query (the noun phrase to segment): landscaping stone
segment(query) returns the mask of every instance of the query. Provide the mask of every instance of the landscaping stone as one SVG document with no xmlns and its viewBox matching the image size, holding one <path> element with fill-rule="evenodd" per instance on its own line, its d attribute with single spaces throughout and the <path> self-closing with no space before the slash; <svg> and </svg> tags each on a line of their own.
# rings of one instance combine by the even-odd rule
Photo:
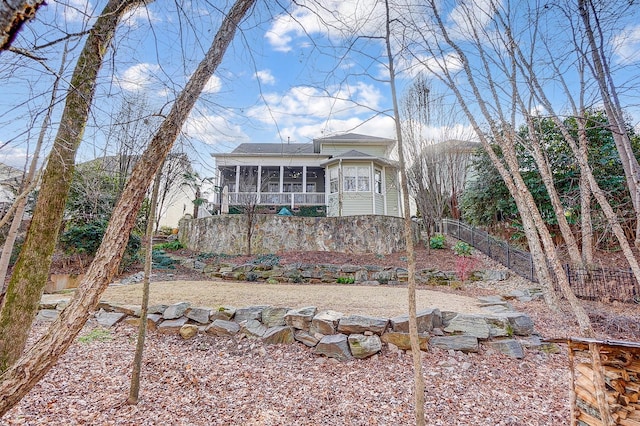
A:
<svg viewBox="0 0 640 426">
<path fill-rule="evenodd" d="M 294 335 L 295 340 L 300 342 L 309 347 L 315 347 L 318 343 L 321 340 L 308 332 L 303 330 L 295 330 Z"/>
<path fill-rule="evenodd" d="M 404 350 L 410 350 L 411 348 L 410 337 L 408 332 L 398 332 L 393 331 L 384 333 L 381 337 L 381 341 L 387 344 L 391 344 L 397 348 Z M 420 349 L 425 351 L 429 349 L 428 348 L 429 336 L 426 334 L 419 334 L 419 339 Z"/>
<path fill-rule="evenodd" d="M 345 334 L 336 334 L 323 337 L 315 348 L 314 354 L 324 355 L 330 358 L 334 358 L 340 361 L 345 361 L 353 358 L 350 352 L 347 337 Z"/>
<path fill-rule="evenodd" d="M 435 327 L 440 327 L 442 323 L 441 314 L 438 308 L 434 309 L 427 309 L 417 312 L 416 316 L 418 331 L 420 333 L 430 332 Z M 393 331 L 409 333 L 409 319 L 408 315 L 403 315 L 396 317 L 390 319 L 390 324 Z"/>
<path fill-rule="evenodd" d="M 284 307 L 266 307 L 262 312 L 262 323 L 267 327 L 285 326 L 285 322 L 284 315 L 291 309 Z"/>
<path fill-rule="evenodd" d="M 40 309 L 36 317 L 36 320 L 39 321 L 49 322 L 55 320 L 59 314 L 59 311 L 55 309 Z"/>
<path fill-rule="evenodd" d="M 264 344 L 288 344 L 293 343 L 294 339 L 294 334 L 292 328 L 288 326 L 277 326 L 268 328 L 262 337 Z"/>
<path fill-rule="evenodd" d="M 441 312 L 441 316 L 442 326 L 444 327 L 448 326 L 450 321 L 458 315 L 458 313 L 457 312 L 447 311 L 443 311 Z"/>
<path fill-rule="evenodd" d="M 228 306 L 223 306 L 213 309 L 210 313 L 210 320 L 213 321 L 218 319 L 223 320 L 230 320 L 235 316 L 236 308 Z"/>
<path fill-rule="evenodd" d="M 240 308 L 236 309 L 235 313 L 234 320 L 239 323 L 246 320 L 254 320 L 261 321 L 262 317 L 262 311 L 269 306 L 261 305 L 259 306 L 252 306 Z"/>
<path fill-rule="evenodd" d="M 108 312 L 103 310 L 99 310 L 95 315 L 96 321 L 97 319 L 98 324 L 106 328 L 112 327 L 120 321 L 126 316 L 124 313 L 116 312 Z"/>
<path fill-rule="evenodd" d="M 512 358 L 520 359 L 524 358 L 524 352 L 522 347 L 520 343 L 513 339 L 503 339 L 499 340 L 488 341 L 483 343 L 488 347 L 500 352 Z"/>
<path fill-rule="evenodd" d="M 209 334 L 213 334 L 217 336 L 234 336 L 239 332 L 241 327 L 235 322 L 220 319 L 216 319 L 207 327 L 205 331 Z"/>
<path fill-rule="evenodd" d="M 176 319 L 166 320 L 161 323 L 160 324 L 157 329 L 159 333 L 166 334 L 177 334 L 182 326 L 189 320 L 185 317 L 181 317 Z"/>
<path fill-rule="evenodd" d="M 163 319 L 161 314 L 147 314 L 147 330 L 156 330 L 159 322 Z M 139 327 L 141 318 L 139 317 L 131 317 L 131 316 L 124 319 L 125 322 L 135 327 Z"/>
<path fill-rule="evenodd" d="M 444 329 L 445 332 L 450 333 L 458 333 L 460 332 L 481 339 L 488 339 L 490 335 L 490 328 L 483 316 L 464 314 L 459 314 L 454 317 Z"/>
<path fill-rule="evenodd" d="M 181 337 L 185 340 L 191 339 L 193 337 L 198 334 L 198 326 L 193 324 L 185 324 L 180 328 L 179 333 Z"/>
<path fill-rule="evenodd" d="M 310 330 L 311 321 L 316 314 L 317 310 L 316 306 L 311 306 L 307 307 L 302 308 L 289 310 L 285 315 L 285 320 L 286 324 L 297 329 L 308 331 Z"/>
<path fill-rule="evenodd" d="M 163 319 L 168 320 L 176 319 L 182 316 L 190 306 L 190 302 L 180 302 L 169 306 L 165 309 L 163 313 Z"/>
<path fill-rule="evenodd" d="M 348 340 L 350 351 L 353 357 L 360 359 L 367 358 L 379 352 L 382 347 L 380 337 L 377 335 L 366 336 L 361 334 L 352 334 L 348 336 Z"/>
<path fill-rule="evenodd" d="M 148 307 L 147 312 L 149 314 L 158 314 L 162 315 L 164 312 L 168 307 L 168 305 L 164 304 L 159 304 L 157 305 L 153 305 Z"/>
<path fill-rule="evenodd" d="M 210 316 L 211 308 L 199 307 L 195 307 L 190 309 L 186 312 L 185 316 L 190 319 L 201 324 L 208 324 L 210 320 Z"/>
<path fill-rule="evenodd" d="M 341 333 L 350 334 L 361 334 L 367 331 L 370 331 L 379 335 L 383 334 L 387 327 L 389 320 L 385 318 L 381 318 L 359 315 L 351 315 L 346 317 L 342 317 L 339 321 L 337 331 Z"/>
<path fill-rule="evenodd" d="M 311 323 L 310 332 L 313 333 L 319 333 L 324 335 L 328 335 L 335 334 L 338 324 L 339 320 L 345 315 L 340 312 L 330 310 L 326 310 L 319 313 L 314 316 Z"/>
<path fill-rule="evenodd" d="M 455 335 L 451 336 L 437 336 L 430 339 L 430 344 L 435 347 L 446 350 L 453 350 L 465 352 L 478 352 L 478 340 L 476 337 L 469 335 Z"/>
<path fill-rule="evenodd" d="M 267 329 L 262 323 L 257 320 L 253 319 L 249 319 L 241 325 L 241 332 L 248 337 L 255 338 L 261 338 L 266 333 Z"/>
<path fill-rule="evenodd" d="M 514 334 L 520 336 L 527 336 L 532 334 L 534 330 L 534 325 L 533 321 L 527 314 L 515 312 L 504 314 L 504 315 L 508 320 Z"/>
</svg>

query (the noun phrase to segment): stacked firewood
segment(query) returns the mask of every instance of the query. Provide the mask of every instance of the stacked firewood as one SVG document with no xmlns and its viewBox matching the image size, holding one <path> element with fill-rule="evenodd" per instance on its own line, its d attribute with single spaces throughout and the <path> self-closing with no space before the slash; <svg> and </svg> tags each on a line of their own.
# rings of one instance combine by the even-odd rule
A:
<svg viewBox="0 0 640 426">
<path fill-rule="evenodd" d="M 640 426 L 640 356 L 640 347 L 636 347 L 637 344 L 614 345 L 609 342 L 603 342 L 599 346 L 606 387 L 606 400 L 610 413 L 615 425 L 632 426 Z M 586 362 L 582 359 L 574 364 L 574 406 L 575 424 L 593 426 L 604 426 L 599 412 L 594 383 L 595 379 L 592 362 Z M 588 355 L 587 347 L 575 342 L 570 342 L 570 349 Z"/>
</svg>

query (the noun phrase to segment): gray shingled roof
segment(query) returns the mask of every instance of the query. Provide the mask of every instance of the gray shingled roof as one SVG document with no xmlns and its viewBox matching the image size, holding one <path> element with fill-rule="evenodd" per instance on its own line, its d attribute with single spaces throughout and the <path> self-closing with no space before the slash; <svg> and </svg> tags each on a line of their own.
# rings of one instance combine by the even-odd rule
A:
<svg viewBox="0 0 640 426">
<path fill-rule="evenodd" d="M 233 150 L 231 154 L 313 154 L 313 143 L 291 143 L 287 144 L 273 143 L 243 143 Z"/>
<path fill-rule="evenodd" d="M 333 141 L 331 140 L 340 141 L 353 141 L 357 140 L 376 141 L 390 141 L 391 139 L 359 134 L 355 133 L 349 133 L 320 138 L 315 139 L 321 141 Z"/>
</svg>

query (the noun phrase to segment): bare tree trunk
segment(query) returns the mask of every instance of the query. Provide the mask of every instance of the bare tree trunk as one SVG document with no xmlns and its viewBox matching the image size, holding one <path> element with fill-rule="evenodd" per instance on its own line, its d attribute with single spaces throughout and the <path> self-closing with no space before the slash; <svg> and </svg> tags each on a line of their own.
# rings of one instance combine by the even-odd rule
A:
<svg viewBox="0 0 640 426">
<path fill-rule="evenodd" d="M 66 63 L 67 49 L 66 43 L 62 55 L 59 72 L 54 81 L 50 102 L 41 128 L 28 171 L 22 183 L 22 191 L 31 191 L 37 182 L 36 174 L 41 148 L 47 131 L 50 125 L 52 115 L 56 100 L 58 85 Z M 0 257 L 0 285 L 2 289 L 0 293 L 0 305 L 2 302 L 6 289 L 5 281 L 11 255 L 24 214 L 26 208 L 27 196 L 25 196 L 16 201 L 16 207 L 12 223 Z"/>
<path fill-rule="evenodd" d="M 151 196 L 149 213 L 146 230 L 147 250 L 145 257 L 144 275 L 143 282 L 143 289 L 139 327 L 136 347 L 133 364 L 129 396 L 127 400 L 128 404 L 134 405 L 138 403 L 139 395 L 143 353 L 145 344 L 147 325 L 147 317 L 150 288 L 150 278 L 153 259 L 152 260 L 153 244 L 154 226 L 158 196 L 160 184 L 162 167 L 161 166 L 156 175 Z"/>
<path fill-rule="evenodd" d="M 424 405 L 425 405 L 425 385 L 423 373 L 422 358 L 417 325 L 416 288 L 416 264 L 412 226 L 412 222 L 410 213 L 408 185 L 400 118 L 396 90 L 394 60 L 391 49 L 390 10 L 389 1 L 385 0 L 386 22 L 385 42 L 394 115 L 401 179 L 401 186 L 403 199 L 404 221 L 404 233 L 407 251 L 408 283 L 409 334 L 413 361 L 414 377 L 414 396 L 415 422 L 416 426 L 422 426 L 426 425 Z"/>
<path fill-rule="evenodd" d="M 47 3 L 43 0 L 30 1 L 22 0 L 3 0 L 0 4 L 0 53 L 4 50 L 8 50 L 23 25 L 34 17 L 39 7 Z"/>
<path fill-rule="evenodd" d="M 110 0 L 97 20 L 89 35 L 75 67 L 60 124 L 44 174 L 35 209 L 23 248 L 17 261 L 0 310 L 0 371 L 4 371 L 18 358 L 23 351 L 30 326 L 35 316 L 42 293 L 46 284 L 52 257 L 57 241 L 67 197 L 73 175 L 76 151 L 81 141 L 97 82 L 97 76 L 120 19 L 126 12 L 144 0 Z"/>
<path fill-rule="evenodd" d="M 205 57 L 191 77 L 138 162 L 113 213 L 101 245 L 94 259 L 69 305 L 52 324 L 48 331 L 15 363 L 0 376 L 0 417 L 18 402 L 49 370 L 72 343 L 88 318 L 90 310 L 95 308 L 102 294 L 115 274 L 126 247 L 129 235 L 135 223 L 137 213 L 152 179 L 169 152 L 181 128 L 207 82 L 219 65 L 240 21 L 255 2 L 255 0 L 238 0 L 226 16 Z"/>
<path fill-rule="evenodd" d="M 582 255 L 584 264 L 589 265 L 593 264 L 593 256 L 594 252 L 593 241 L 593 229 L 591 211 L 591 207 L 592 193 L 590 188 L 589 181 L 585 173 L 581 172 L 580 177 L 581 220 Z M 577 117 L 579 142 L 581 150 L 586 153 L 588 148 L 588 140 L 585 127 L 585 119 L 582 117 Z"/>
<path fill-rule="evenodd" d="M 636 226 L 635 245 L 640 248 L 640 165 L 634 154 L 624 121 L 624 115 L 619 100 L 616 87 L 609 69 L 609 64 L 602 47 L 603 39 L 598 45 L 594 33 L 594 25 L 597 32 L 601 30 L 599 19 L 592 0 L 578 0 L 578 8 L 583 24 L 591 55 L 594 77 L 598 85 L 605 110 L 617 149 L 620 156 L 636 217 Z M 589 10 L 593 11 L 593 20 Z"/>
</svg>

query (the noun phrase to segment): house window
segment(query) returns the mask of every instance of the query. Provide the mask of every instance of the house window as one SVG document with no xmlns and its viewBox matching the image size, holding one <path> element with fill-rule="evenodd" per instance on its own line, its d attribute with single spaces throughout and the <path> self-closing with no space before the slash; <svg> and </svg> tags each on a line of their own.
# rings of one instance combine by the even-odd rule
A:
<svg viewBox="0 0 640 426">
<path fill-rule="evenodd" d="M 374 187 L 375 193 L 381 194 L 382 192 L 382 174 L 381 170 L 377 169 L 375 169 L 374 174 Z"/>
<path fill-rule="evenodd" d="M 302 183 L 283 183 L 283 192 L 287 193 L 296 192 L 302 192 Z"/>
<path fill-rule="evenodd" d="M 345 192 L 355 192 L 357 189 L 356 185 L 357 179 L 357 167 L 344 167 L 343 169 L 344 179 L 343 188 Z"/>
<path fill-rule="evenodd" d="M 337 193 L 338 191 L 338 181 L 339 183 L 338 174 L 338 169 L 339 168 L 335 167 L 329 170 L 330 182 L 330 193 Z"/>
<path fill-rule="evenodd" d="M 370 171 L 369 167 L 363 166 L 360 167 L 351 166 L 347 167 L 344 167 L 344 191 L 355 192 L 370 192 Z"/>
<path fill-rule="evenodd" d="M 279 191 L 279 183 L 277 182 L 269 182 L 268 185 L 268 192 L 273 193 L 278 193 Z"/>
<path fill-rule="evenodd" d="M 358 191 L 361 192 L 370 192 L 370 167 L 358 167 L 357 173 Z"/>
<path fill-rule="evenodd" d="M 307 183 L 306 186 L 306 191 L 307 193 L 311 193 L 316 192 L 316 184 L 314 183 Z"/>
</svg>

